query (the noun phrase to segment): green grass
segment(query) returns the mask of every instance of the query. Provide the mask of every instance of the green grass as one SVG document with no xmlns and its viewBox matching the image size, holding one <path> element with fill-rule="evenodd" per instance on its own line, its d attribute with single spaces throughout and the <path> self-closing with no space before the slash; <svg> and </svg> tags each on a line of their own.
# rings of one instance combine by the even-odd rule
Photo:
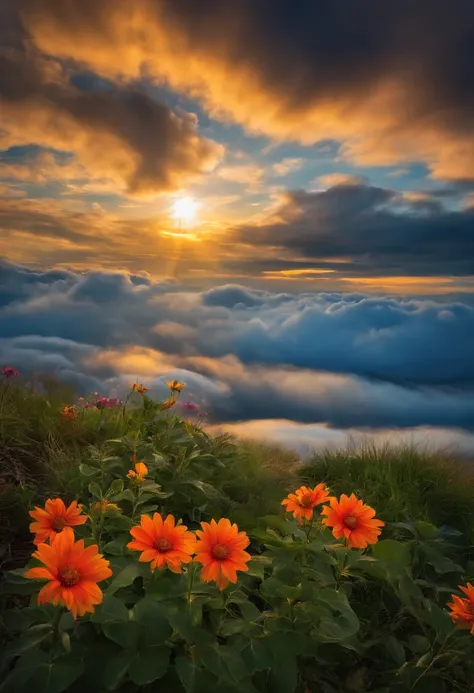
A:
<svg viewBox="0 0 474 693">
<path fill-rule="evenodd" d="M 325 481 L 336 495 L 353 492 L 377 509 L 377 515 L 386 522 L 402 522 L 408 519 L 426 520 L 438 526 L 446 525 L 462 531 L 467 540 L 472 542 L 474 538 L 474 477 L 470 475 L 467 467 L 444 453 L 431 451 L 419 447 L 386 445 L 377 447 L 365 445 L 359 448 L 327 452 L 316 455 L 298 470 L 302 482 L 313 484 Z"/>
</svg>

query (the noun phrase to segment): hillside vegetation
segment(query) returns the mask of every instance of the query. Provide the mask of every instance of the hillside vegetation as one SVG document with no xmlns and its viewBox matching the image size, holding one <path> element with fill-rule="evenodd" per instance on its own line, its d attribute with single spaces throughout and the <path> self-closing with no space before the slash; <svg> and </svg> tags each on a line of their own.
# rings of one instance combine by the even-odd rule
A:
<svg viewBox="0 0 474 693">
<path fill-rule="evenodd" d="M 411 448 L 364 448 L 321 454 L 303 462 L 281 447 L 208 435 L 203 427 L 175 413 L 182 385 L 171 382 L 168 401 L 154 402 L 143 387 L 137 385 L 124 403 L 95 395 L 90 402 L 78 402 L 70 388 L 43 377 L 26 384 L 15 375 L 0 383 L 0 588 L 1 624 L 0 693 L 20 692 L 51 693 L 93 691 L 198 693 L 211 691 L 252 693 L 426 692 L 473 691 L 474 680 L 474 591 L 465 586 L 474 578 L 474 482 L 453 459 Z M 73 525 L 45 538 L 30 532 L 30 523 L 40 517 L 47 499 L 79 504 Z M 104 558 L 94 587 L 81 592 L 79 554 L 95 545 Z M 25 577 L 25 568 L 38 570 L 46 555 L 58 562 L 58 599 L 42 578 Z M 347 512 L 341 495 L 353 493 L 374 511 L 358 506 Z M 343 536 L 331 522 L 331 507 L 346 516 Z M 161 521 L 171 514 L 177 523 L 164 536 Z M 65 593 L 77 586 L 79 612 Z M 186 539 L 177 555 L 171 545 L 184 532 Z M 69 535 L 76 548 L 63 565 Z M 357 545 L 365 522 L 366 546 Z M 142 545 L 155 532 L 148 553 Z M 286 510 L 281 501 L 291 494 Z"/>
</svg>

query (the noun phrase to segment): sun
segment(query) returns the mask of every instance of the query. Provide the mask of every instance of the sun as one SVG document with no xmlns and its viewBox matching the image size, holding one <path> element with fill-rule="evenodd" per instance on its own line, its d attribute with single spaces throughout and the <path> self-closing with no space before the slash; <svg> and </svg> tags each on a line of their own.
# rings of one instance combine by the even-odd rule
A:
<svg viewBox="0 0 474 693">
<path fill-rule="evenodd" d="M 179 223 L 179 225 L 190 225 L 195 219 L 197 210 L 199 206 L 198 202 L 194 199 L 190 197 L 179 197 L 174 202 L 171 209 L 171 217 Z"/>
</svg>

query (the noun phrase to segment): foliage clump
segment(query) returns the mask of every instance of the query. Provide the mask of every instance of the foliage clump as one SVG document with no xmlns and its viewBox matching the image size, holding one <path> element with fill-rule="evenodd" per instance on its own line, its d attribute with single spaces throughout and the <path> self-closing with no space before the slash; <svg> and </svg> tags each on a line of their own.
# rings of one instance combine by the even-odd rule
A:
<svg viewBox="0 0 474 693">
<path fill-rule="evenodd" d="M 317 459 L 309 465 L 273 470 L 257 462 L 247 488 L 238 474 L 252 462 L 252 446 L 242 449 L 227 437 L 213 438 L 194 422 L 184 420 L 173 412 L 183 385 L 172 381 L 167 401 L 154 402 L 145 386 L 134 387 L 127 401 L 101 406 L 70 406 L 48 392 L 35 393 L 10 378 L 2 385 L 0 411 L 1 508 L 7 493 L 24 525 L 20 533 L 10 513 L 0 595 L 4 643 L 0 660 L 0 693 L 60 693 L 64 691 L 195 693 L 317 693 L 369 692 L 382 693 L 473 691 L 474 674 L 474 590 L 469 583 L 474 573 L 468 534 L 463 524 L 444 522 L 437 527 L 425 507 L 419 510 L 406 499 L 384 505 L 380 472 L 376 477 L 377 497 L 365 483 L 368 471 L 358 473 L 352 462 L 341 475 Z"/>
</svg>

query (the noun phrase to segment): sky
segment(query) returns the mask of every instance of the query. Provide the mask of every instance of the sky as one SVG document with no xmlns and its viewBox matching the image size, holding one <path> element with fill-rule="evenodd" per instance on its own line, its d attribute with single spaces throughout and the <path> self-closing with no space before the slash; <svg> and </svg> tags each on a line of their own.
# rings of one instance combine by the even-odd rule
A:
<svg viewBox="0 0 474 693">
<path fill-rule="evenodd" d="M 415 440 L 455 445 L 474 455 L 474 5 L 471 0 L 380 0 L 277 0 L 270 2 L 200 0 L 2 0 L 0 16 L 0 361 L 26 373 L 47 371 L 74 385 L 78 392 L 122 393 L 129 381 L 139 379 L 164 395 L 164 379 L 173 374 L 187 382 L 188 392 L 208 414 L 209 423 L 241 434 L 283 441 L 295 447 L 338 445 L 350 438 Z"/>
</svg>

